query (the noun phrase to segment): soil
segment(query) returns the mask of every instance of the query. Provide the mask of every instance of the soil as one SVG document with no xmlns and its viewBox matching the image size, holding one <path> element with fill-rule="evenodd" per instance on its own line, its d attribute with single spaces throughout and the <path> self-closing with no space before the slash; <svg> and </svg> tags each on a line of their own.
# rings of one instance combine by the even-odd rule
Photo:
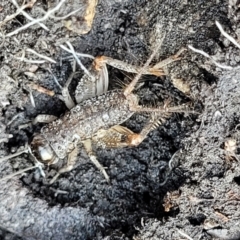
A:
<svg viewBox="0 0 240 240">
<path fill-rule="evenodd" d="M 215 24 L 216 20 L 220 22 L 226 31 L 237 40 L 239 35 L 239 2 L 234 0 L 222 1 L 178 0 L 180 1 L 115 0 L 99 1 L 96 7 L 96 13 L 90 31 L 86 34 L 85 12 L 89 1 L 78 2 L 67 0 L 56 16 L 66 15 L 73 7 L 82 9 L 72 20 L 75 28 L 68 29 L 62 20 L 50 18 L 44 22 L 50 31 L 45 30 L 38 25 L 34 25 L 12 36 L 7 35 L 30 21 L 20 14 L 1 26 L 0 71 L 0 157 L 13 153 L 31 141 L 33 134 L 39 133 L 43 124 L 32 125 L 28 124 L 39 114 L 50 114 L 59 116 L 68 110 L 58 96 L 61 92 L 53 77 L 57 78 L 60 84 L 64 85 L 72 71 L 70 55 L 60 48 L 61 43 L 66 46 L 66 41 L 71 42 L 77 52 L 86 53 L 96 56 L 105 55 L 133 64 L 142 66 L 165 34 L 161 49 L 153 62 L 158 62 L 172 55 L 189 44 L 208 53 L 217 61 L 234 68 L 230 70 L 219 69 L 208 59 L 188 49 L 182 54 L 182 58 L 165 68 L 166 76 L 159 78 L 151 76 L 143 77 L 140 85 L 136 92 L 140 97 L 142 104 L 158 104 L 170 99 L 177 105 L 191 101 L 198 114 L 175 114 L 162 125 L 149 134 L 148 138 L 136 148 L 113 149 L 95 149 L 99 160 L 110 176 L 111 184 L 107 184 L 102 175 L 90 161 L 83 150 L 79 155 L 79 161 L 75 169 L 63 175 L 52 185 L 48 184 L 49 179 L 54 176 L 60 165 L 51 166 L 45 169 L 46 178 L 42 177 L 37 169 L 1 182 L 0 191 L 0 239 L 133 239 L 137 240 L 154 239 L 240 239 L 240 168 L 239 164 L 240 118 L 239 49 L 221 35 Z M 0 178 L 33 164 L 27 154 L 0 163 Z M 30 8 L 25 10 L 31 17 L 38 18 L 55 6 L 55 1 L 38 1 Z M 126 83 L 134 75 L 109 67 L 110 89 L 118 88 L 119 81 Z M 147 119 L 146 115 L 137 114 L 123 124 L 137 133 L 141 130 Z M 41 59 L 26 50 L 30 48 L 39 53 L 54 59 L 57 63 L 27 63 L 18 59 L 22 57 L 34 60 Z M 7 16 L 16 12 L 16 7 L 8 1 L 3 0 L 0 5 L 0 22 Z M 32 89 L 33 83 L 55 92 L 55 96 L 51 96 Z M 72 97 L 77 83 L 76 78 L 69 88 Z M 83 59 L 84 65 L 89 66 L 90 61 Z M 186 91 L 182 92 L 179 83 L 183 84 Z M 30 91 L 33 96 L 35 107 L 32 102 Z"/>
</svg>

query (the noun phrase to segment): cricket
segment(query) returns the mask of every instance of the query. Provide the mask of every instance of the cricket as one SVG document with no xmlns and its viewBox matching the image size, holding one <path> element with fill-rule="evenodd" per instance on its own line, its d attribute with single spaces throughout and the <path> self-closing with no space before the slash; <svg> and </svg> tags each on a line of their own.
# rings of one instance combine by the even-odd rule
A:
<svg viewBox="0 0 240 240">
<path fill-rule="evenodd" d="M 144 65 L 139 67 L 131 65 L 119 60 L 104 56 L 95 57 L 89 69 L 87 69 L 81 65 L 84 72 L 83 76 L 79 81 L 75 93 L 75 102 L 68 92 L 68 87 L 74 77 L 76 64 L 73 68 L 73 72 L 62 89 L 62 98 L 69 110 L 59 118 L 46 115 L 40 115 L 36 118 L 38 122 L 48 122 L 42 129 L 40 133 L 34 135 L 32 140 L 28 146 L 27 151 L 35 162 L 40 162 L 45 165 L 51 165 L 56 163 L 61 160 L 67 159 L 66 165 L 60 169 L 56 175 L 51 179 L 50 184 L 53 184 L 61 174 L 71 171 L 78 160 L 78 154 L 83 147 L 86 151 L 91 161 L 101 172 L 106 181 L 110 184 L 110 178 L 105 169 L 100 163 L 92 149 L 92 143 L 105 148 L 137 147 L 146 137 L 149 133 L 155 129 L 174 113 L 186 112 L 190 113 L 188 104 L 177 106 L 172 106 L 169 102 L 160 107 L 139 106 L 139 97 L 133 92 L 142 75 L 150 75 L 161 76 L 165 75 L 163 67 L 171 63 L 180 59 L 179 55 L 184 51 L 182 49 L 174 55 L 158 63 L 151 67 L 150 64 L 160 48 L 160 43 L 152 53 Z M 108 74 L 107 65 L 117 68 L 124 71 L 137 74 L 132 81 L 123 89 L 119 89 L 108 91 L 109 79 Z M 135 133 L 125 127 L 120 125 L 130 118 L 135 113 L 149 113 L 149 119 L 147 123 L 139 133 Z M 14 157 L 10 155 L 4 158 L 4 160 Z M 69 44 L 71 51 L 73 47 Z M 79 58 L 75 60 L 79 63 Z"/>
</svg>

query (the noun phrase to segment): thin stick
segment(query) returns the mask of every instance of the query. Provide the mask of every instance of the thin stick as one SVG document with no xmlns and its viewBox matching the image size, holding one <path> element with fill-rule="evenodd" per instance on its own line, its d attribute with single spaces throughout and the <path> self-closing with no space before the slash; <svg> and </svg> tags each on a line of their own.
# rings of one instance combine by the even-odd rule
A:
<svg viewBox="0 0 240 240">
<path fill-rule="evenodd" d="M 124 95 L 127 96 L 133 91 L 137 83 L 144 72 L 150 64 L 152 60 L 160 48 L 162 44 L 166 34 L 165 32 L 161 40 L 159 45 L 156 48 L 147 61 L 138 73 L 133 80 L 127 87 L 124 91 Z"/>
</svg>

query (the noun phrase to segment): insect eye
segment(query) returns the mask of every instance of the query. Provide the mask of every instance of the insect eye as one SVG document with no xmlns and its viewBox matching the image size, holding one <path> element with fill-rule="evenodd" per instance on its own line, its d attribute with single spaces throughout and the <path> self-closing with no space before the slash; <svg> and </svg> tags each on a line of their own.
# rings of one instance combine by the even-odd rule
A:
<svg viewBox="0 0 240 240">
<path fill-rule="evenodd" d="M 39 146 L 38 149 L 39 155 L 42 161 L 46 163 L 51 161 L 52 160 L 54 156 L 53 152 L 50 148 L 49 146 Z"/>
</svg>

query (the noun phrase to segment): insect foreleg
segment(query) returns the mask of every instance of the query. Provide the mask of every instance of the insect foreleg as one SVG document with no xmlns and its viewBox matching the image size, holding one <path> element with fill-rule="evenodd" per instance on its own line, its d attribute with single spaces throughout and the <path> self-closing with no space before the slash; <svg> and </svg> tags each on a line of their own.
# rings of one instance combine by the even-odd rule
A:
<svg viewBox="0 0 240 240">
<path fill-rule="evenodd" d="M 93 153 L 92 148 L 92 144 L 90 139 L 89 139 L 85 141 L 84 140 L 83 144 L 90 159 L 95 166 L 101 171 L 108 183 L 110 183 L 110 179 L 104 168 L 99 162 L 97 159 L 96 155 Z"/>
<path fill-rule="evenodd" d="M 58 172 L 53 178 L 50 182 L 50 184 L 54 183 L 57 179 L 62 173 L 68 172 L 72 170 L 77 160 L 77 156 L 79 152 L 79 148 L 78 146 L 74 146 L 76 147 L 70 152 L 68 156 L 67 165 L 60 169 Z"/>
<path fill-rule="evenodd" d="M 37 115 L 32 122 L 33 124 L 42 123 L 50 123 L 57 119 L 57 117 L 53 115 L 41 114 Z"/>
</svg>

